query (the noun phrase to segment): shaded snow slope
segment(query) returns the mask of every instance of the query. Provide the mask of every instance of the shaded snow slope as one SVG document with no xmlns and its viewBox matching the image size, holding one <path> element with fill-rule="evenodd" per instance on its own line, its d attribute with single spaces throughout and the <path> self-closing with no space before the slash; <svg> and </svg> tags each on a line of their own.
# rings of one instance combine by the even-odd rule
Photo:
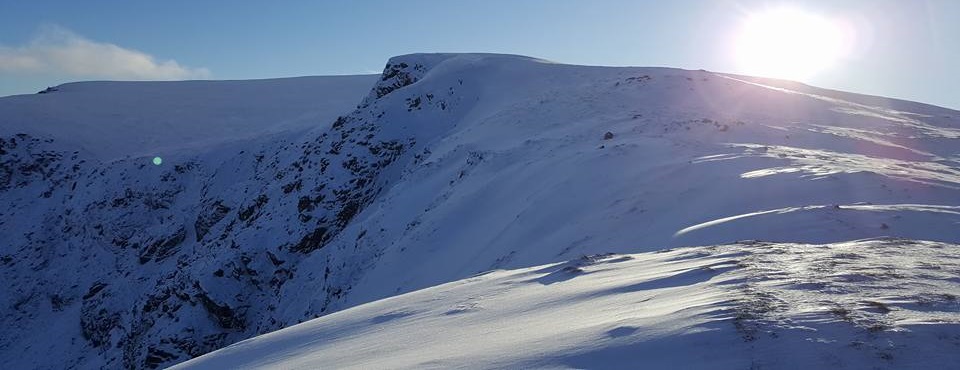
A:
<svg viewBox="0 0 960 370">
<path fill-rule="evenodd" d="M 637 253 L 685 245 L 711 245 L 751 239 L 798 243 L 830 243 L 883 236 L 960 243 L 960 150 L 960 112 L 914 103 L 843 93 L 783 82 L 665 68 L 616 68 L 563 65 L 520 56 L 484 54 L 415 54 L 392 58 L 354 110 L 310 127 L 183 153 L 154 166 L 149 155 L 104 162 L 61 139 L 30 135 L 5 135 L 0 144 L 0 273 L 7 284 L 0 288 L 1 361 L 17 368 L 161 367 L 181 362 L 238 341 L 364 303 L 462 279 L 486 270 L 527 268 L 599 253 Z M 168 110 L 147 110 L 163 121 Z"/>
<path fill-rule="evenodd" d="M 178 369 L 453 368 L 592 368 L 779 369 L 844 368 L 862 369 L 955 368 L 960 361 L 960 245 L 889 239 L 819 245 L 751 242 L 720 246 L 683 248 L 635 255 L 598 255 L 556 264 L 513 270 L 497 270 L 462 280 L 366 304 L 242 342 L 174 367 Z"/>
<path fill-rule="evenodd" d="M 82 82 L 60 85 L 43 94 L 23 95 L 0 98 L 0 135 L 22 133 L 53 138 L 71 150 L 82 150 L 102 159 L 114 159 L 129 156 L 177 155 L 184 151 L 208 150 L 213 145 L 251 139 L 260 136 L 292 130 L 302 130 L 330 122 L 339 115 L 351 111 L 376 80 L 376 75 L 358 76 L 333 76 L 231 81 L 129 82 Z"/>
</svg>

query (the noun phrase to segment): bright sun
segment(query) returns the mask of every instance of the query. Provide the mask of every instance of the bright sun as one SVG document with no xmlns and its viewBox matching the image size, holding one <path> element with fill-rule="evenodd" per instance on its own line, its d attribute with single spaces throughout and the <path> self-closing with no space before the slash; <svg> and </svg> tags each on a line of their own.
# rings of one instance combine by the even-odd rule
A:
<svg viewBox="0 0 960 370">
<path fill-rule="evenodd" d="M 849 52 L 851 37 L 849 30 L 842 23 L 794 8 L 777 8 L 748 15 L 741 28 L 735 47 L 736 58 L 740 68 L 743 72 L 754 75 L 797 80 L 803 80 L 834 65 Z"/>
</svg>

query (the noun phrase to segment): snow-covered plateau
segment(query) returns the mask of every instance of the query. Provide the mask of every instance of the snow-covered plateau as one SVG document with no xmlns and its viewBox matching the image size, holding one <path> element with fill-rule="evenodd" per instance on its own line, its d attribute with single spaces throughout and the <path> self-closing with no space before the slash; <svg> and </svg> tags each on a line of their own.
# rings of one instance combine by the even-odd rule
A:
<svg viewBox="0 0 960 370">
<path fill-rule="evenodd" d="M 0 326 L 0 361 L 8 368 L 261 368 L 924 368 L 960 368 L 960 112 L 930 105 L 822 89 L 793 82 L 679 69 L 563 65 L 521 56 L 485 54 L 414 54 L 391 58 L 381 76 L 313 77 L 251 81 L 99 82 L 65 84 L 40 94 L 0 98 Z"/>
</svg>

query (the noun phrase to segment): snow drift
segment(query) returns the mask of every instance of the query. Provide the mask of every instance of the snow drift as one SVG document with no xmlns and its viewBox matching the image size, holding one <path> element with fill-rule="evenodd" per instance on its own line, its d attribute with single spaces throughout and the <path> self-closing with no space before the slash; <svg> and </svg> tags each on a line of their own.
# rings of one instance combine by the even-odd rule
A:
<svg viewBox="0 0 960 370">
<path fill-rule="evenodd" d="M 888 239 L 817 245 L 751 242 L 719 246 L 682 248 L 634 255 L 594 255 L 556 264 L 513 270 L 499 270 L 360 306 L 248 340 L 174 367 L 178 369 L 317 368 L 656 368 L 713 369 L 776 368 L 952 368 L 960 361 L 960 253 L 960 245 Z"/>
</svg>

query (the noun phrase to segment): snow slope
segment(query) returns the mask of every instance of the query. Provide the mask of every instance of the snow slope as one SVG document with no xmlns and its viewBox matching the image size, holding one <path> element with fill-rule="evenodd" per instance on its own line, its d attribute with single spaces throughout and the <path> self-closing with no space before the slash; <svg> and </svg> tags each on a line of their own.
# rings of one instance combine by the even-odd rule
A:
<svg viewBox="0 0 960 370">
<path fill-rule="evenodd" d="M 618 68 L 563 65 L 520 56 L 483 54 L 415 54 L 393 58 L 355 110 L 309 128 L 182 153 L 154 166 L 149 155 L 104 162 L 64 141 L 33 135 L 10 135 L 0 142 L 0 274 L 9 284 L 0 288 L 1 326 L 8 328 L 0 339 L 0 360 L 17 368 L 159 367 L 175 364 L 241 340 L 366 303 L 455 281 L 492 269 L 520 270 L 599 253 L 633 254 L 686 245 L 715 245 L 750 239 L 789 243 L 839 243 L 882 236 L 960 244 L 960 112 L 921 104 L 819 89 L 788 82 L 665 68 Z M 144 109 L 164 121 L 168 111 Z M 286 104 L 265 99 L 260 109 Z"/>
<path fill-rule="evenodd" d="M 654 68 L 608 68 L 562 65 L 516 57 L 468 55 L 449 57 L 417 83 L 396 92 L 410 99 L 455 88 L 454 97 L 476 96 L 468 114 L 446 127 L 450 131 L 430 145 L 422 163 L 409 169 L 405 177 L 417 181 L 400 181 L 371 208 L 364 221 L 344 231 L 355 236 L 363 230 L 386 229 L 384 238 L 364 234 L 365 244 L 385 246 L 376 266 L 354 285 L 345 307 L 439 284 L 493 268 L 524 267 L 565 260 L 582 254 L 639 252 L 684 245 L 707 245 L 747 239 L 823 243 L 887 236 L 957 242 L 960 203 L 958 157 L 958 111 L 811 88 L 785 91 L 778 80 L 763 84 L 709 72 Z M 433 113 L 415 110 L 394 115 L 421 117 Z"/>
<path fill-rule="evenodd" d="M 313 128 L 319 123 L 331 122 L 340 114 L 350 111 L 376 80 L 376 75 L 358 76 L 333 76 L 231 81 L 131 82 L 80 82 L 61 85 L 44 94 L 22 95 L 0 98 L 0 135 L 24 133 L 40 137 L 52 137 L 71 150 L 81 150 L 101 159 L 109 160 L 132 156 L 175 155 L 185 151 L 209 150 L 214 145 L 250 139 L 269 134 Z"/>
<path fill-rule="evenodd" d="M 960 359 L 960 245 L 889 239 L 819 245 L 751 242 L 720 246 L 683 248 L 635 255 L 597 255 L 555 264 L 512 270 L 496 270 L 469 278 L 355 307 L 240 343 L 173 367 L 177 369 L 456 368 L 592 368 L 777 369 L 851 368 L 856 369 L 956 369 Z"/>
</svg>

